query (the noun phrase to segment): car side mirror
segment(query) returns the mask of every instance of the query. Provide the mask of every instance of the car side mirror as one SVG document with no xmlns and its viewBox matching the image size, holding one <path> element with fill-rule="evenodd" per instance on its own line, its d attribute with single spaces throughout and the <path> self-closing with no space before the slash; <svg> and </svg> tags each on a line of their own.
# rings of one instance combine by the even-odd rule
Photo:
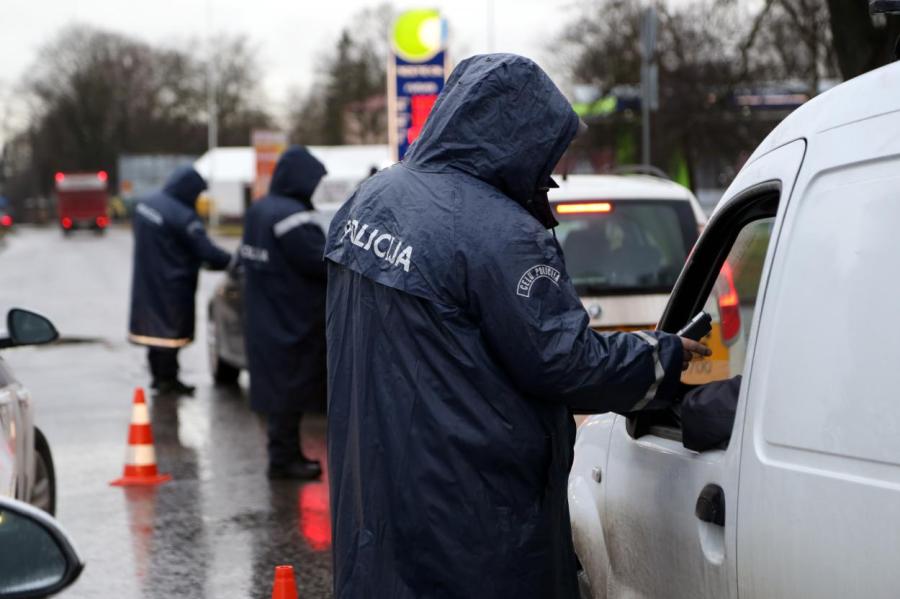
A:
<svg viewBox="0 0 900 599">
<path fill-rule="evenodd" d="M 0 340 L 0 347 L 5 347 L 46 344 L 59 339 L 59 333 L 49 319 L 30 311 L 18 308 L 12 308 L 7 315 L 7 339 Z"/>
<path fill-rule="evenodd" d="M 11 498 L 0 497 L 0 599 L 43 597 L 54 594 L 70 585 L 79 577 L 84 565 L 68 537 L 56 520 L 44 512 L 25 503 Z"/>
</svg>

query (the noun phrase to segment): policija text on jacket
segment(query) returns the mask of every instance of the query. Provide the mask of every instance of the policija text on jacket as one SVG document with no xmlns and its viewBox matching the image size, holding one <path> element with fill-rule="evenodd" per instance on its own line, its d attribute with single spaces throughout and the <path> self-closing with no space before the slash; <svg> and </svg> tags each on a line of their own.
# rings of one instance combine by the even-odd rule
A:
<svg viewBox="0 0 900 599">
<path fill-rule="evenodd" d="M 333 528 L 335 598 L 500 597 L 578 597 L 566 493 L 574 436 L 571 407 L 623 413 L 666 405 L 677 387 L 684 360 L 702 347 L 669 334 L 652 332 L 599 334 L 589 328 L 589 319 L 566 272 L 561 249 L 547 228 L 555 224 L 545 193 L 552 170 L 579 129 L 579 119 L 548 76 L 530 60 L 512 55 L 487 55 L 464 60 L 452 73 L 420 136 L 402 162 L 366 180 L 335 216 L 327 238 L 328 284 L 327 307 L 330 485 Z"/>
</svg>

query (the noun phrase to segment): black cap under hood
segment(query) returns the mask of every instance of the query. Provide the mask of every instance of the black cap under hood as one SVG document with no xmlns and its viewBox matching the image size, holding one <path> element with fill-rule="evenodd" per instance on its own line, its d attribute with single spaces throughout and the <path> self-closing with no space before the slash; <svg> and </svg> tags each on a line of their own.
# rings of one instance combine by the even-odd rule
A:
<svg viewBox="0 0 900 599">
<path fill-rule="evenodd" d="M 496 187 L 525 208 L 548 228 L 557 225 L 546 197 L 546 188 L 555 186 L 549 176 L 578 131 L 580 120 L 564 96 L 542 69 L 529 59 L 511 54 L 491 54 L 472 57 L 463 61 L 454 69 L 425 124 L 420 136 L 407 152 L 404 162 L 412 168 L 428 171 L 458 170 L 476 177 Z"/>
</svg>

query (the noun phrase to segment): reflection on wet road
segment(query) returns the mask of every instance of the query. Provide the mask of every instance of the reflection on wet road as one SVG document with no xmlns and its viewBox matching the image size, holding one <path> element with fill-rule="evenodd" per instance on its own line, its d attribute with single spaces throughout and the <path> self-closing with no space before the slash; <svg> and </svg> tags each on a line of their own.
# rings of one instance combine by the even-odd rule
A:
<svg viewBox="0 0 900 599">
<path fill-rule="evenodd" d="M 155 400 L 148 398 L 159 470 L 172 475 L 174 481 L 155 488 L 112 488 L 107 483 L 122 473 L 134 386 L 148 383 L 144 352 L 125 341 L 131 250 L 130 233 L 113 229 L 107 237 L 77 236 L 64 240 L 56 230 L 19 230 L 0 253 L 0 263 L 6 284 L 0 290 L 0 306 L 32 308 L 53 319 L 63 335 L 84 341 L 50 347 L 9 350 L 2 354 L 34 397 L 37 424 L 48 437 L 57 467 L 58 516 L 88 563 L 80 581 L 59 596 L 69 598 L 269 597 L 275 565 L 292 564 L 296 570 L 300 598 L 330 597 L 331 555 L 327 483 L 270 482 L 265 475 L 265 423 L 248 408 L 245 378 L 240 389 L 214 387 L 207 370 L 203 335 L 205 302 L 221 275 L 202 274 L 198 302 L 197 342 L 181 354 L 184 379 L 199 387 L 194 398 Z M 304 418 L 304 451 L 321 461 L 326 469 L 324 416 Z"/>
</svg>

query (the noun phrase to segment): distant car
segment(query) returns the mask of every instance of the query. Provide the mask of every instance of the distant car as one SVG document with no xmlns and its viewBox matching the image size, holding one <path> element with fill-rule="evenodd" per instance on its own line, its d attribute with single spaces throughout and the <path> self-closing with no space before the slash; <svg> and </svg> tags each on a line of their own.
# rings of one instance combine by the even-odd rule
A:
<svg viewBox="0 0 900 599">
<path fill-rule="evenodd" d="M 23 502 L 10 498 L 0 497 L 0 590 L 0 599 L 43 598 L 54 594 L 71 585 L 80 575 L 84 567 L 84 562 L 75 549 L 71 540 L 56 520 L 49 515 Z"/>
<path fill-rule="evenodd" d="M 242 269 L 239 265 L 227 272 L 225 278 L 216 289 L 207 306 L 207 339 L 209 366 L 214 379 L 217 383 L 228 384 L 236 382 L 242 369 L 246 369 L 246 360 L 243 328 Z M 330 203 L 316 206 L 315 221 L 327 232 L 330 223 L 341 204 Z"/>
<path fill-rule="evenodd" d="M 12 215 L 8 212 L 4 210 L 0 209 L 0 232 L 5 233 L 12 229 L 14 222 Z"/>
<path fill-rule="evenodd" d="M 104 171 L 83 173 L 68 173 L 58 172 L 54 175 L 59 223 L 64 234 L 69 235 L 74 229 L 90 229 L 99 234 L 104 233 L 109 224 L 109 207 L 108 174 Z"/>
<path fill-rule="evenodd" d="M 0 357 L 0 496 L 8 496 L 25 501 L 51 514 L 55 513 L 56 495 L 56 482 L 52 456 L 48 442 L 40 430 L 34 426 L 31 397 L 27 389 L 15 377 L 5 362 Z M 0 336 L 0 348 L 6 348 L 49 343 L 58 338 L 58 333 L 50 321 L 34 313 L 14 308 L 8 312 L 6 333 Z"/>
<path fill-rule="evenodd" d="M 567 270 L 591 319 L 591 327 L 601 331 L 652 329 L 661 315 L 669 294 L 706 219 L 700 205 L 690 190 L 667 179 L 643 174 L 629 175 L 572 175 L 564 178 L 556 176 L 559 188 L 549 190 L 549 198 L 559 224 L 555 232 L 563 251 Z"/>
</svg>

